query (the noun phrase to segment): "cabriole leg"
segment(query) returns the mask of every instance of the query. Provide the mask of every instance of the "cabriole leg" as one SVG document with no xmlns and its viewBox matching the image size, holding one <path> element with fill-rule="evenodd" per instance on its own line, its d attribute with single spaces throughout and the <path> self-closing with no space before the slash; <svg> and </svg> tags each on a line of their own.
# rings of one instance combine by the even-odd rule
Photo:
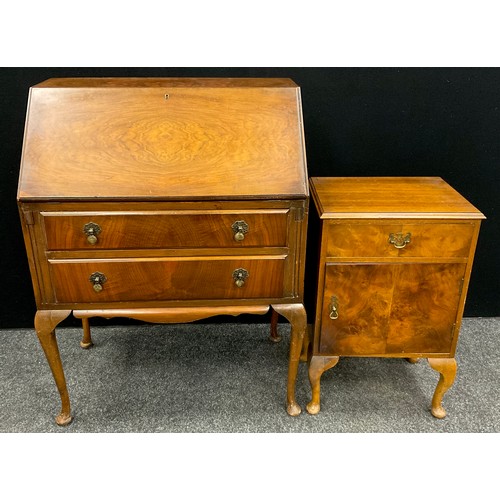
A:
<svg viewBox="0 0 500 500">
<path fill-rule="evenodd" d="M 35 316 L 35 328 L 39 340 L 46 357 L 60 395 L 62 406 L 60 414 L 56 418 L 56 423 L 61 426 L 69 424 L 72 420 L 70 409 L 70 403 L 63 369 L 56 338 L 55 331 L 55 327 L 67 317 L 72 312 L 67 310 L 49 310 L 51 311 L 39 310 Z"/>
<path fill-rule="evenodd" d="M 309 370 L 308 370 L 310 385 L 311 383 L 312 396 L 311 401 L 307 404 L 306 409 L 308 413 L 313 415 L 318 413 L 320 410 L 320 379 L 323 373 L 337 364 L 339 360 L 339 356 L 313 356 L 309 363 Z"/>
<path fill-rule="evenodd" d="M 87 349 L 90 348 L 93 344 L 92 340 L 91 335 L 89 320 L 88 318 L 82 318 L 83 336 L 81 343 L 80 341 L 80 345 L 83 349 Z"/>
<path fill-rule="evenodd" d="M 301 304 L 287 304 L 285 305 L 274 305 L 272 306 L 275 311 L 285 317 L 291 323 L 291 333 L 289 357 L 288 382 L 287 385 L 287 411 L 290 416 L 298 416 L 301 412 L 301 408 L 297 403 L 295 399 L 295 392 L 296 380 L 303 341 L 307 324 L 305 307 Z"/>
<path fill-rule="evenodd" d="M 270 335 L 269 340 L 275 343 L 279 342 L 283 339 L 282 338 L 278 333 L 277 328 L 279 315 L 278 314 L 274 309 L 272 309 L 271 314 L 271 322 Z"/>
<path fill-rule="evenodd" d="M 440 377 L 435 391 L 433 396 L 431 412 L 433 416 L 440 419 L 446 417 L 446 412 L 442 406 L 442 400 L 444 395 L 454 383 L 457 367 L 456 360 L 453 358 L 428 358 L 429 366 L 440 373 Z"/>
</svg>

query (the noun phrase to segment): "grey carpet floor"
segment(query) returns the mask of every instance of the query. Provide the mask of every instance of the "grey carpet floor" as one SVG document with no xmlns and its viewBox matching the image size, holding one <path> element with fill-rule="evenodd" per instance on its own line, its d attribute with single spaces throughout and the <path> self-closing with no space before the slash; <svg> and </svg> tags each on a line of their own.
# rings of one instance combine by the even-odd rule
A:
<svg viewBox="0 0 500 500">
<path fill-rule="evenodd" d="M 199 433 L 486 433 L 500 432 L 500 318 L 464 318 L 457 350 L 458 373 L 455 383 L 443 399 L 448 415 L 444 420 L 436 420 L 428 410 L 439 375 L 423 360 L 414 365 L 400 359 L 364 358 L 343 358 L 336 367 L 324 373 L 321 380 L 321 412 L 313 417 L 304 410 L 310 396 L 306 365 L 300 363 L 296 397 L 303 410 L 299 417 L 289 417 L 285 410 L 289 325 L 279 323 L 282 343 L 272 344 L 267 340 L 269 328 L 267 324 L 207 324 L 100 326 L 92 329 L 95 346 L 87 351 L 79 347 L 81 329 L 58 327 L 57 335 L 70 395 L 74 420 L 69 427 L 60 428 L 53 421 L 60 408 L 59 396 L 34 330 L 0 330 L 0 433 L 112 433 L 116 432 Z"/>
</svg>

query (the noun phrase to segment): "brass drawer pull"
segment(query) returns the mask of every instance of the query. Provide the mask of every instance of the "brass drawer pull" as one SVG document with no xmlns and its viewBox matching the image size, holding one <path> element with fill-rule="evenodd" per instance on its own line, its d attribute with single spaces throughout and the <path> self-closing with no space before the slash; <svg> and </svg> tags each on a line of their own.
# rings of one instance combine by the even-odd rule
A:
<svg viewBox="0 0 500 500">
<path fill-rule="evenodd" d="M 406 235 L 403 235 L 403 233 L 390 233 L 388 243 L 393 244 L 396 249 L 401 249 L 411 242 L 411 233 L 407 233 Z"/>
<path fill-rule="evenodd" d="M 330 311 L 329 316 L 331 320 L 335 320 L 339 318 L 338 309 L 338 299 L 336 296 L 332 296 L 331 299 L 330 303 L 329 308 Z"/>
<path fill-rule="evenodd" d="M 231 227 L 233 231 L 235 241 L 240 241 L 244 240 L 246 232 L 247 233 L 248 233 L 249 227 L 247 223 L 245 221 L 241 220 L 242 221 L 235 221 L 232 225 Z"/>
<path fill-rule="evenodd" d="M 88 223 L 83 226 L 83 231 L 87 236 L 87 242 L 92 245 L 96 244 L 98 240 L 97 236 L 101 233 L 101 229 L 99 225 L 95 223 L 91 222 Z"/>
<path fill-rule="evenodd" d="M 98 272 L 94 272 L 89 278 L 89 281 L 93 284 L 93 288 L 96 293 L 101 292 L 103 289 L 103 285 L 107 280 L 106 276 L 102 273 Z"/>
<path fill-rule="evenodd" d="M 249 276 L 249 274 L 247 270 L 242 268 L 239 268 L 234 270 L 232 276 L 236 286 L 241 288 L 245 283 L 245 281 Z"/>
</svg>

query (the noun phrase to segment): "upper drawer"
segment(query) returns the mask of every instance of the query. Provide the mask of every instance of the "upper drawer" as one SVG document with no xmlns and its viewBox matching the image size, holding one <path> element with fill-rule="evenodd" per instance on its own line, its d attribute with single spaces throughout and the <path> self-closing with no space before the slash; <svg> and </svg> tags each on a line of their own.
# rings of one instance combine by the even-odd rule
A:
<svg viewBox="0 0 500 500">
<path fill-rule="evenodd" d="M 279 210 L 269 210 L 247 211 L 243 213 L 220 211 L 209 212 L 189 211 L 169 211 L 149 213 L 118 212 L 114 213 L 98 214 L 93 213 L 61 214 L 54 212 L 42 212 L 48 250 L 117 249 L 204 247 L 202 248 L 218 247 L 287 246 L 287 227 L 288 209 Z"/>
<path fill-rule="evenodd" d="M 449 258 L 468 257 L 474 231 L 474 223 L 420 223 L 413 221 L 406 223 L 381 222 L 376 224 L 344 222 L 340 223 L 333 223 L 326 221 L 326 229 L 328 233 L 327 252 L 327 257 L 440 257 Z"/>
</svg>

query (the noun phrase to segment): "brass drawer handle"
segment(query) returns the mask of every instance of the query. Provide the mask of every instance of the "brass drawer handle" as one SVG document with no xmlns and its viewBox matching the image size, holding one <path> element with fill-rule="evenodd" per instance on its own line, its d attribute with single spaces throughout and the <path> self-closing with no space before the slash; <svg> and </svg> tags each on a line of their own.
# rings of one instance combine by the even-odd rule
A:
<svg viewBox="0 0 500 500">
<path fill-rule="evenodd" d="M 94 272 L 89 278 L 89 281 L 93 284 L 93 288 L 96 293 L 101 292 L 103 289 L 103 285 L 107 280 L 106 276 L 102 273 L 98 272 Z"/>
<path fill-rule="evenodd" d="M 249 276 L 249 274 L 247 270 L 242 268 L 239 268 L 234 270 L 232 276 L 236 286 L 241 288 L 245 283 L 245 281 Z"/>
<path fill-rule="evenodd" d="M 332 296 L 331 299 L 329 307 L 329 312 L 330 310 L 329 316 L 331 320 L 335 320 L 339 318 L 338 309 L 338 299 L 336 296 Z"/>
<path fill-rule="evenodd" d="M 393 244 L 396 249 L 401 249 L 411 242 L 411 233 L 407 233 L 406 235 L 403 235 L 403 233 L 390 233 L 388 243 Z"/>
<path fill-rule="evenodd" d="M 245 236 L 248 232 L 249 228 L 248 224 L 244 221 L 242 220 L 240 221 L 235 221 L 232 225 L 231 227 L 233 231 L 235 241 L 240 241 L 244 240 Z"/>
<path fill-rule="evenodd" d="M 83 228 L 83 232 L 87 235 L 87 242 L 92 245 L 96 244 L 98 240 L 97 236 L 101 233 L 101 229 L 99 225 L 93 222 L 88 222 L 90 223 L 85 224 Z"/>
</svg>

